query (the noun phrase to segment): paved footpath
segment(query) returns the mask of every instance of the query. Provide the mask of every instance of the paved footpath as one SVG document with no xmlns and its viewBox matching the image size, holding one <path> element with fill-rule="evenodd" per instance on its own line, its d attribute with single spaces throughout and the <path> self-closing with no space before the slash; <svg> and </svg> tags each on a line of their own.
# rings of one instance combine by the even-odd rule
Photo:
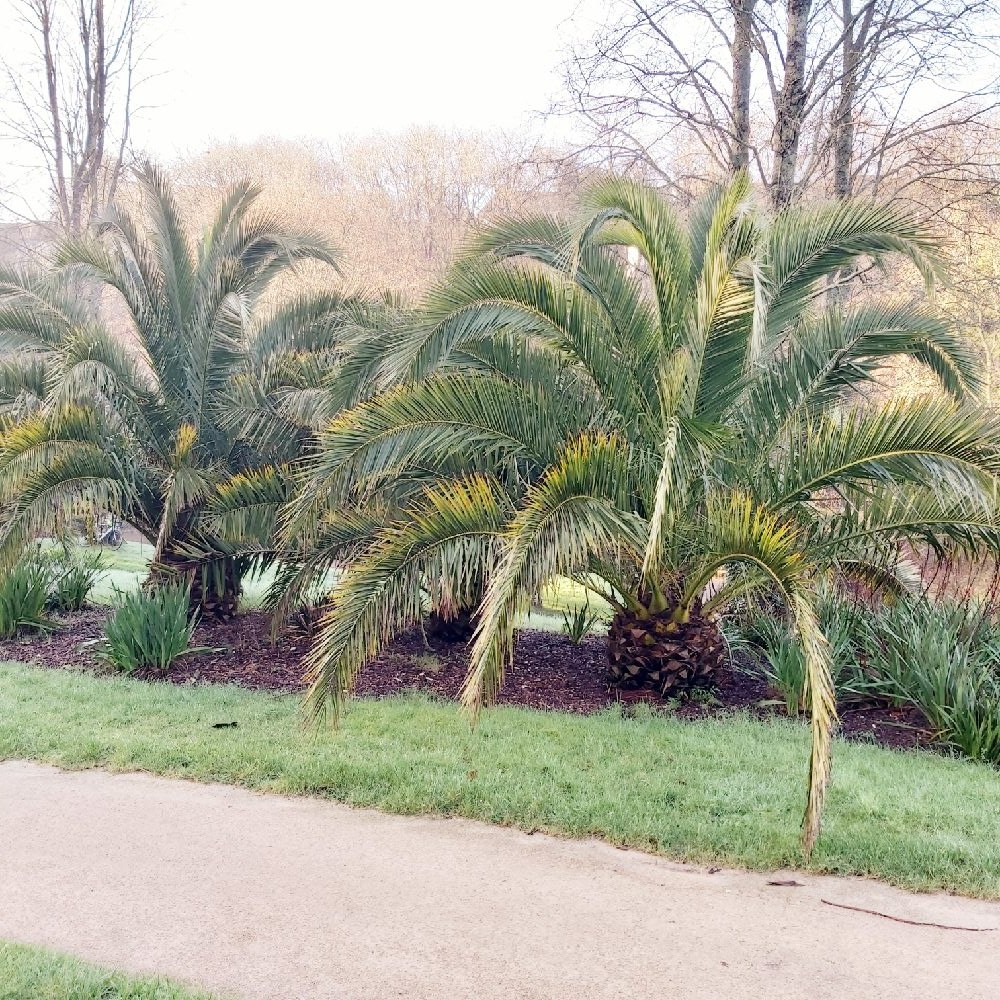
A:
<svg viewBox="0 0 1000 1000">
<path fill-rule="evenodd" d="M 769 876 L 680 865 L 595 842 L 566 841 L 457 820 L 395 817 L 316 800 L 289 798 L 147 776 L 58 770 L 20 762 L 0 763 L 0 937 L 66 950 L 87 959 L 140 972 L 157 972 L 246 1000 L 326 1000 L 330 998 L 519 998 L 666 1000 L 959 1000 L 996 1000 L 1000 995 L 1000 934 L 919 927 L 823 904 L 822 899 L 914 920 L 972 927 L 1000 927 L 1000 905 L 944 896 L 912 895 L 871 882 L 792 875 L 803 887 L 769 887 Z"/>
</svg>

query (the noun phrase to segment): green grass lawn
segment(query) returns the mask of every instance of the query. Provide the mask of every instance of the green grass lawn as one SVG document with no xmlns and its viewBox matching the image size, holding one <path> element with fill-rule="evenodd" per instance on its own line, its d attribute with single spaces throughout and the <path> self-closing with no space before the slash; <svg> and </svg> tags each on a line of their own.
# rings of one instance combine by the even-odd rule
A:
<svg viewBox="0 0 1000 1000">
<path fill-rule="evenodd" d="M 133 977 L 93 966 L 47 950 L 0 941 L 0 1000 L 211 1000 L 209 994 L 192 991 L 161 978 Z"/>
<path fill-rule="evenodd" d="M 761 722 L 746 717 L 694 722 L 646 713 L 630 719 L 611 712 L 589 717 L 507 708 L 489 710 L 473 733 L 455 706 L 415 696 L 353 703 L 340 731 L 303 732 L 296 698 L 223 687 L 183 687 L 5 664 L 0 665 L 0 757 L 34 759 L 64 766 L 138 770 L 278 792 L 321 796 L 398 813 L 440 813 L 580 837 L 590 836 L 683 859 L 764 869 L 801 864 L 798 842 L 809 740 L 806 726 L 787 720 Z M 866 875 L 915 889 L 944 889 L 1000 899 L 1000 774 L 987 766 L 929 754 L 838 742 L 824 832 L 809 869 Z M 219 722 L 237 722 L 236 728 L 212 728 Z"/>
<path fill-rule="evenodd" d="M 95 603 L 108 604 L 112 602 L 115 591 L 129 591 L 139 588 L 146 576 L 153 549 L 149 543 L 125 541 L 120 548 L 93 548 L 100 556 L 101 574 L 89 598 Z M 605 619 L 611 618 L 611 608 L 599 597 L 589 594 L 579 585 L 565 578 L 559 578 L 542 596 L 543 606 L 533 610 L 526 621 L 531 627 L 559 632 L 563 627 L 563 611 L 586 606 Z M 260 607 L 268 588 L 274 580 L 275 570 L 272 568 L 262 573 L 245 579 L 241 605 L 244 609 Z M 606 630 L 606 622 L 596 624 L 594 631 Z"/>
<path fill-rule="evenodd" d="M 92 549 L 100 554 L 101 574 L 89 598 L 94 602 L 101 604 L 111 603 L 116 590 L 127 591 L 138 589 L 146 577 L 153 549 L 149 543 L 125 541 L 119 548 L 101 547 Z M 243 608 L 255 608 L 261 605 L 265 593 L 274 578 L 274 569 L 245 580 L 242 604 Z"/>
</svg>

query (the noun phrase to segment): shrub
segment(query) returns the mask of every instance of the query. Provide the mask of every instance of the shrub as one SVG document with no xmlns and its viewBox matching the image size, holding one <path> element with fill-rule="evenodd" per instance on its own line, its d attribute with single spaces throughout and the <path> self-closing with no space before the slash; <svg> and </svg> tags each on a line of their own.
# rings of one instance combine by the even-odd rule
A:
<svg viewBox="0 0 1000 1000">
<path fill-rule="evenodd" d="M 1000 633 L 995 622 L 976 610 L 953 604 L 935 604 L 922 600 L 898 603 L 874 616 L 866 629 L 868 653 L 874 670 L 879 674 L 893 700 L 917 705 L 937 732 L 937 737 L 971 758 L 1000 764 Z"/>
<path fill-rule="evenodd" d="M 54 624 L 44 615 L 49 600 L 51 577 L 49 566 L 37 550 L 31 550 L 0 580 L 0 637 L 9 638 L 24 630 L 44 630 L 52 628 Z"/>
<path fill-rule="evenodd" d="M 823 596 L 817 611 L 831 647 L 838 699 L 879 698 L 897 704 L 912 704 L 921 710 L 935 731 L 937 738 L 970 758 L 1000 764 L 1000 626 L 979 608 L 909 597 L 860 613 L 860 606 L 832 592 Z M 785 620 L 773 614 L 749 615 L 738 638 L 761 654 L 762 668 L 792 716 L 804 711 L 805 667 L 802 654 Z"/>
<path fill-rule="evenodd" d="M 1000 681 L 991 665 L 964 649 L 955 649 L 949 656 L 927 662 L 915 662 L 906 679 L 905 695 L 920 708 L 936 730 L 938 737 L 970 758 L 1000 764 Z"/>
<path fill-rule="evenodd" d="M 88 558 L 69 551 L 60 551 L 50 559 L 50 578 L 47 605 L 50 609 L 58 611 L 78 611 L 84 607 L 91 591 L 96 584 L 100 571 L 100 555 L 95 555 Z"/>
<path fill-rule="evenodd" d="M 189 588 L 175 584 L 168 584 L 149 590 L 116 594 L 115 610 L 105 625 L 102 655 L 118 669 L 128 673 L 147 667 L 164 672 L 178 656 L 193 651 L 190 642 L 198 617 L 188 618 L 189 602 Z"/>
<path fill-rule="evenodd" d="M 759 612 L 750 616 L 742 631 L 742 641 L 760 654 L 762 668 L 770 683 L 781 696 L 788 714 L 795 715 L 806 710 L 805 694 L 806 668 L 801 645 L 796 639 L 786 618 L 770 613 Z M 880 685 L 866 668 L 858 647 L 857 638 L 862 617 L 857 604 L 832 591 L 820 593 L 817 610 L 821 626 L 831 648 L 834 686 L 839 700 L 871 697 L 880 693 Z"/>
<path fill-rule="evenodd" d="M 596 613 L 591 613 L 589 605 L 585 603 L 582 607 L 578 607 L 570 611 L 564 611 L 562 630 L 569 638 L 574 645 L 580 645 L 598 622 L 601 617 Z"/>
<path fill-rule="evenodd" d="M 796 715 L 805 709 L 804 699 L 806 678 L 804 658 L 801 649 L 792 636 L 786 622 L 776 618 L 763 618 L 756 626 L 754 638 L 762 655 L 761 666 L 770 684 L 782 698 L 786 712 L 790 715 Z"/>
</svg>

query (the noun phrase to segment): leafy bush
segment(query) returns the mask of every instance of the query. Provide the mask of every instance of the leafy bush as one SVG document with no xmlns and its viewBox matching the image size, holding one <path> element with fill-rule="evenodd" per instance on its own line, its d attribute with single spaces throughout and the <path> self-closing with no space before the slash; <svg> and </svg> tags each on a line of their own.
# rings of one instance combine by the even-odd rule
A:
<svg viewBox="0 0 1000 1000">
<path fill-rule="evenodd" d="M 51 578 L 50 568 L 37 550 L 31 550 L 0 581 L 0 637 L 9 638 L 24 630 L 44 630 L 52 628 L 54 624 L 44 615 L 49 601 Z"/>
<path fill-rule="evenodd" d="M 820 621 L 831 646 L 835 682 L 839 700 L 878 698 L 896 704 L 911 704 L 919 708 L 933 727 L 938 739 L 972 758 L 1000 764 L 1000 625 L 978 607 L 916 598 L 900 599 L 876 609 L 863 608 L 833 592 L 823 595 L 818 608 Z M 761 654 L 762 669 L 783 700 L 788 714 L 804 712 L 805 667 L 801 651 L 785 620 L 772 614 L 750 615 L 738 639 Z"/>
<path fill-rule="evenodd" d="M 936 731 L 938 738 L 972 758 L 1000 764 L 1000 630 L 995 622 L 974 608 L 923 600 L 898 603 L 873 615 L 865 630 L 868 656 L 894 702 L 908 702 L 918 706 Z"/>
<path fill-rule="evenodd" d="M 796 715 L 805 709 L 804 701 L 806 677 L 804 657 L 800 646 L 794 639 L 786 622 L 776 618 L 762 618 L 755 630 L 755 639 L 762 654 L 761 666 L 770 684 L 780 695 L 784 702 L 786 712 L 790 715 Z"/>
<path fill-rule="evenodd" d="M 115 610 L 106 623 L 104 630 L 104 644 L 101 654 L 119 670 L 130 673 L 146 666 L 164 672 L 176 658 L 193 650 L 190 644 L 198 616 L 188 619 L 189 599 L 189 587 L 170 584 L 147 590 L 116 594 Z"/>
<path fill-rule="evenodd" d="M 752 616 L 743 631 L 743 641 L 761 654 L 763 671 L 771 684 L 781 696 L 788 714 L 795 715 L 805 711 L 806 667 L 801 644 L 792 633 L 786 618 L 770 614 Z M 860 618 L 858 605 L 831 591 L 821 595 L 817 610 L 821 626 L 831 646 L 834 685 L 839 699 L 870 697 L 877 692 L 878 685 L 866 669 L 856 643 Z"/>
<path fill-rule="evenodd" d="M 564 611 L 562 630 L 569 638 L 573 644 L 580 645 L 599 621 L 601 617 L 596 613 L 591 613 L 589 605 L 585 603 L 582 607 L 578 607 L 571 611 Z"/>
<path fill-rule="evenodd" d="M 70 551 L 59 551 L 49 560 L 50 572 L 49 591 L 47 605 L 50 609 L 58 611 L 77 611 L 83 608 L 91 591 L 96 584 L 100 571 L 100 555 L 84 557 Z"/>
<path fill-rule="evenodd" d="M 907 678 L 905 695 L 920 708 L 934 727 L 940 738 L 970 758 L 1000 764 L 1000 682 L 994 669 L 979 657 L 970 655 L 967 650 L 955 649 L 950 656 L 927 663 L 915 663 Z"/>
</svg>

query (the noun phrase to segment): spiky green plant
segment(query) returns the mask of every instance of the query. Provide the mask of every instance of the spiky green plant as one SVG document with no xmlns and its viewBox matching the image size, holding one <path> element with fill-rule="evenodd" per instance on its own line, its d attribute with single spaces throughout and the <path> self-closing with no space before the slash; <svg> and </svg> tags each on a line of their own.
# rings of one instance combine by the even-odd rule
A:
<svg viewBox="0 0 1000 1000">
<path fill-rule="evenodd" d="M 187 587 L 176 582 L 148 589 L 116 594 L 114 611 L 105 623 L 103 641 L 98 650 L 99 654 L 118 670 L 129 674 L 146 667 L 164 673 L 178 657 L 193 651 L 191 641 L 198 615 L 191 617 L 188 613 L 190 598 Z"/>
<path fill-rule="evenodd" d="M 146 165 L 136 178 L 143 209 L 136 215 L 121 205 L 111 209 L 98 237 L 63 244 L 51 273 L 0 273 L 0 390 L 7 405 L 0 445 L 0 503 L 5 513 L 0 533 L 0 566 L 9 565 L 27 541 L 53 526 L 65 508 L 115 509 L 155 545 L 152 575 L 191 578 L 193 602 L 223 615 L 234 610 L 245 560 L 219 527 L 219 519 L 244 500 L 246 474 L 287 457 L 288 450 L 255 447 L 253 431 L 235 410 L 233 393 L 251 381 L 259 388 L 262 411 L 275 410 L 263 369 L 301 340 L 330 346 L 343 322 L 344 300 L 334 294 L 303 298 L 271 311 L 261 301 L 273 284 L 306 258 L 335 266 L 339 256 L 322 238 L 294 232 L 255 205 L 259 192 L 251 184 L 239 184 L 225 196 L 212 223 L 195 244 L 187 237 L 170 184 L 158 169 Z M 90 305 L 97 295 L 80 296 L 81 286 L 108 291 L 118 329 L 112 331 Z M 280 491 L 284 478 L 275 473 L 262 477 Z"/>
<path fill-rule="evenodd" d="M 339 586 L 310 662 L 309 715 L 339 712 L 359 669 L 392 635 L 422 614 L 421 587 L 444 611 L 474 600 L 483 579 L 487 584 L 462 700 L 473 715 L 497 693 L 512 652 L 515 622 L 556 574 L 573 578 L 617 609 L 611 632 L 612 667 L 652 677 L 660 688 L 712 676 L 723 656 L 716 615 L 735 597 L 767 589 L 785 602 L 803 652 L 812 744 L 803 839 L 808 852 L 818 835 L 836 717 L 828 643 L 817 621 L 813 588 L 830 568 L 888 582 L 902 538 L 948 546 L 999 545 L 993 497 L 1000 465 L 1000 418 L 970 401 L 978 382 L 975 357 L 947 323 L 918 303 L 856 302 L 827 294 L 831 283 L 860 264 L 901 254 L 930 280 L 940 264 L 933 236 L 897 209 L 859 202 L 793 209 L 769 219 L 754 211 L 744 177 L 706 197 L 685 223 L 656 191 L 626 180 L 608 179 L 587 192 L 575 224 L 543 219 L 516 220 L 487 229 L 427 304 L 420 322 L 381 363 L 385 380 L 399 386 L 343 414 L 332 423 L 300 497 L 288 512 L 288 532 L 317 537 L 318 564 L 351 546 L 358 558 Z M 938 376 L 940 398 L 908 398 L 880 406 L 856 405 L 888 357 L 912 357 Z"/>
<path fill-rule="evenodd" d="M 574 645 L 581 645 L 587 637 L 594 629 L 600 621 L 600 615 L 591 611 L 589 606 L 586 602 L 584 605 L 563 612 L 562 619 L 562 631 Z"/>
<path fill-rule="evenodd" d="M 54 628 L 54 623 L 47 617 L 52 579 L 51 567 L 37 549 L 29 549 L 0 579 L 0 638 L 9 638 L 23 631 L 44 631 Z"/>
<path fill-rule="evenodd" d="M 917 705 L 932 725 L 938 738 L 970 757 L 1000 765 L 1000 628 L 986 610 L 965 604 L 957 605 L 945 600 L 938 603 L 922 598 L 896 602 L 869 616 L 860 632 L 872 673 L 882 682 L 886 694 L 892 699 Z"/>
<path fill-rule="evenodd" d="M 48 607 L 56 611 L 63 612 L 79 611 L 86 605 L 89 595 L 97 583 L 102 570 L 100 553 L 85 555 L 78 550 L 67 546 L 58 548 L 46 554 L 50 573 L 50 582 L 48 600 Z"/>
</svg>

